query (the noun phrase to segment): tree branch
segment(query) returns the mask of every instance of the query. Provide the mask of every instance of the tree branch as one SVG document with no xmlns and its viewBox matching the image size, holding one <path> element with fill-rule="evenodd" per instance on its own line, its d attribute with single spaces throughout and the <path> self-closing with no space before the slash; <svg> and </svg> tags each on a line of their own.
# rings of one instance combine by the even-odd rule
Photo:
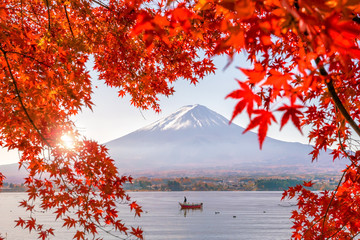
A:
<svg viewBox="0 0 360 240">
<path fill-rule="evenodd" d="M 337 192 L 345 176 L 347 171 L 349 170 L 352 165 L 351 165 L 346 168 L 341 177 L 336 188 L 333 193 L 332 197 L 329 204 L 328 205 L 325 213 L 322 217 L 315 221 L 314 222 L 302 235 L 301 239 L 304 239 L 305 234 L 318 223 L 323 219 L 323 222 L 322 227 L 324 232 L 324 228 L 327 215 L 328 211 Z M 322 235 L 323 237 L 323 232 Z"/>
<path fill-rule="evenodd" d="M 331 77 L 328 81 L 325 81 L 329 92 L 336 106 L 339 110 L 343 116 L 357 134 L 360 136 L 360 129 L 359 127 L 354 120 L 350 115 L 341 101 L 337 94 L 332 82 L 332 81 Z M 319 66 L 320 59 L 318 57 L 316 60 L 316 64 L 317 64 L 321 75 L 325 77 L 327 77 L 329 76 L 327 72 L 323 66 Z"/>
<path fill-rule="evenodd" d="M 23 17 L 24 19 L 23 14 L 23 0 L 21 0 L 21 22 L 22 30 L 24 30 L 24 26 Z"/>
<path fill-rule="evenodd" d="M 48 29 L 50 32 L 51 26 L 50 13 L 49 0 L 46 0 L 47 9 L 48 19 Z"/>
<path fill-rule="evenodd" d="M 331 199 L 328 205 L 325 213 L 323 218 L 324 218 L 322 226 L 323 231 L 324 233 L 326 219 L 327 217 L 328 212 L 338 190 L 347 172 L 350 168 L 353 165 L 358 168 L 360 167 L 352 160 L 350 155 L 347 153 L 345 149 L 342 140 L 341 142 L 340 130 L 338 130 L 338 138 L 340 146 L 342 151 L 351 162 L 352 164 L 346 168 L 341 177 L 336 188 L 333 192 L 332 198 Z M 338 233 L 341 229 L 340 230 L 333 234 L 329 239 L 330 239 Z"/>
<path fill-rule="evenodd" d="M 336 106 L 345 119 L 350 125 L 356 133 L 360 136 L 360 129 L 359 127 L 354 120 L 350 115 L 343 104 L 342 103 L 335 89 L 331 77 L 329 80 L 325 81 L 326 84 L 329 92 Z M 325 212 L 326 213 L 311 226 L 313 226 L 317 223 L 322 219 L 323 219 L 322 229 L 324 230 L 328 212 L 337 192 L 346 174 L 350 167 L 355 166 L 359 168 L 359 166 L 354 162 L 352 160 L 348 153 L 345 150 L 342 142 L 340 136 L 339 132 L 338 131 L 338 136 L 340 145 L 342 150 L 351 162 L 351 165 L 346 168 L 341 177 L 338 183 L 336 188 L 333 193 L 330 201 Z M 329 74 L 323 66 L 319 66 L 320 58 L 317 58 L 315 61 L 317 65 L 321 75 L 328 78 Z M 304 236 L 307 231 L 303 234 L 302 239 Z M 337 234 L 336 232 L 335 235 Z"/>
<path fill-rule="evenodd" d="M 51 146 L 47 140 L 42 134 L 33 121 L 28 112 L 24 104 L 18 88 L 16 80 L 12 72 L 10 64 L 7 56 L 7 52 L 0 46 L 0 51 L 3 53 L 7 66 L 11 79 L 12 79 L 16 94 L 16 95 L 23 110 L 26 116 L 31 124 L 34 128 L 45 143 L 49 146 Z"/>
<path fill-rule="evenodd" d="M 359 127 L 354 120 L 350 115 L 341 101 L 335 89 L 331 78 L 327 80 L 325 80 L 326 85 L 331 96 L 337 108 L 345 119 L 350 125 L 355 132 L 360 136 L 360 129 Z M 353 162 L 351 158 L 345 150 L 342 143 L 339 132 L 338 131 L 338 136 L 340 145 L 342 150 L 351 162 L 352 164 L 346 168 L 341 177 L 329 203 L 325 213 L 323 217 L 323 221 L 322 228 L 324 232 L 325 224 L 326 220 L 329 209 L 340 186 L 341 183 L 347 172 L 350 167 L 354 165 L 354 166 L 359 167 L 358 165 Z M 317 65 L 320 72 L 321 76 L 328 77 L 329 75 L 325 68 L 323 66 L 319 66 L 320 60 L 319 56 L 315 61 Z"/>
<path fill-rule="evenodd" d="M 71 25 L 68 14 L 67 9 L 65 4 L 64 7 L 64 8 L 67 20 L 70 30 L 71 34 L 72 34 L 73 38 L 75 38 Z"/>
<path fill-rule="evenodd" d="M 335 103 L 335 104 L 341 113 L 348 122 L 355 132 L 360 136 L 360 129 L 359 127 L 350 115 L 342 103 L 337 94 L 334 87 L 331 78 L 330 81 L 327 81 L 326 84 L 329 91 Z"/>
<path fill-rule="evenodd" d="M 38 60 L 37 59 L 26 54 L 13 51 L 6 51 L 7 54 L 17 54 L 23 57 L 28 58 L 36 62 L 49 68 L 51 68 L 51 66 L 45 63 Z"/>
<path fill-rule="evenodd" d="M 96 0 L 93 0 L 91 1 L 107 9 L 109 9 L 109 6 L 108 6 L 101 2 Z"/>
</svg>

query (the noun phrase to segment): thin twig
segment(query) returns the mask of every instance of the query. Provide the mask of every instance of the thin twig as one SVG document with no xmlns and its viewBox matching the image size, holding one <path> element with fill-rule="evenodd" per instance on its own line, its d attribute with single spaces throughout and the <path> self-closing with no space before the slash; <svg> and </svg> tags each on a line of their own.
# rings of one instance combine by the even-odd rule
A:
<svg viewBox="0 0 360 240">
<path fill-rule="evenodd" d="M 312 228 L 323 219 L 324 219 L 323 225 L 324 227 L 324 221 L 325 223 L 327 213 L 332 202 L 335 195 L 338 190 L 343 179 L 347 171 L 351 166 L 352 165 L 348 166 L 342 175 L 335 190 L 334 189 L 334 193 L 331 200 L 330 199 L 330 203 L 329 203 L 325 214 L 320 218 L 313 223 L 303 234 L 301 239 L 304 239 L 304 237 L 308 231 Z"/>
<path fill-rule="evenodd" d="M 314 222 L 306 231 L 302 234 L 301 239 L 304 239 L 304 237 L 309 230 L 311 229 L 325 217 L 323 215 L 322 217 L 315 221 Z"/>
<path fill-rule="evenodd" d="M 332 235 L 327 238 L 330 239 L 331 239 L 335 236 L 341 231 L 346 228 L 346 223 L 349 221 L 347 220 L 345 224 L 344 222 L 344 225 L 333 234 Z M 345 213 L 342 214 L 346 215 L 346 211 Z M 352 206 L 354 204 L 353 202 Z"/>
<path fill-rule="evenodd" d="M 21 0 L 21 21 L 22 29 L 24 30 L 23 14 L 23 0 Z"/>
<path fill-rule="evenodd" d="M 31 60 L 36 61 L 36 62 L 49 68 L 51 68 L 51 66 L 43 62 L 38 60 L 35 58 L 30 56 L 23 53 L 21 53 L 13 51 L 8 51 L 5 53 L 10 54 L 17 54 L 23 57 L 31 59 Z"/>
<path fill-rule="evenodd" d="M 107 230 L 102 226 L 91 220 L 92 223 L 100 229 L 107 234 L 109 234 L 111 236 L 115 237 L 115 238 L 124 240 L 128 238 L 120 237 L 116 235 L 111 232 L 113 230 Z"/>
<path fill-rule="evenodd" d="M 304 233 L 303 235 L 302 233 L 302 238 L 300 239 L 304 239 L 305 234 L 318 223 L 319 223 L 323 218 L 325 222 L 325 220 L 326 214 L 329 208 L 333 198 L 334 198 L 335 194 L 338 190 L 343 179 L 347 171 L 351 166 L 352 165 L 348 166 L 342 175 L 335 190 L 334 189 L 334 193 L 330 202 L 326 211 L 325 215 L 320 218 L 313 223 Z"/>
<path fill-rule="evenodd" d="M 51 26 L 50 11 L 49 0 L 46 0 L 47 9 L 48 19 L 48 30 L 50 31 L 51 30 Z"/>
<path fill-rule="evenodd" d="M 145 116 L 144 116 L 142 111 L 141 110 L 140 108 L 139 111 L 144 120 L 146 120 Z"/>
<path fill-rule="evenodd" d="M 351 165 L 347 167 L 338 183 L 337 187 L 336 188 L 333 193 L 332 197 L 329 203 L 324 216 L 323 225 L 322 227 L 323 231 L 324 231 L 326 219 L 329 209 L 333 201 L 343 179 L 346 173 L 350 167 L 354 166 L 358 168 L 360 167 L 352 160 L 352 159 L 350 155 L 349 155 L 344 147 L 340 134 L 340 130 L 338 129 L 338 138 L 340 146 L 342 151 L 351 162 Z M 342 227 L 340 230 L 333 234 L 330 238 L 331 238 L 341 231 Z M 337 127 L 339 128 L 339 126 Z"/>
<path fill-rule="evenodd" d="M 356 233 L 353 237 L 352 236 L 350 240 L 353 239 L 360 234 L 360 232 Z"/>
<path fill-rule="evenodd" d="M 322 226 L 323 232 L 324 234 L 325 224 L 328 212 L 338 190 L 346 173 L 351 166 L 353 165 L 357 166 L 356 165 L 351 159 L 351 158 L 345 150 L 343 144 L 343 143 L 341 140 L 340 132 L 338 129 L 338 138 L 341 149 L 348 158 L 352 163 L 350 166 L 348 166 L 342 175 L 342 176 L 340 179 L 336 188 L 333 192 L 332 198 L 331 199 L 327 207 L 326 211 L 324 215 L 323 225 Z"/>
<path fill-rule="evenodd" d="M 91 1 L 107 9 L 109 9 L 109 6 L 108 6 L 101 2 L 96 0 L 93 0 Z"/>
</svg>

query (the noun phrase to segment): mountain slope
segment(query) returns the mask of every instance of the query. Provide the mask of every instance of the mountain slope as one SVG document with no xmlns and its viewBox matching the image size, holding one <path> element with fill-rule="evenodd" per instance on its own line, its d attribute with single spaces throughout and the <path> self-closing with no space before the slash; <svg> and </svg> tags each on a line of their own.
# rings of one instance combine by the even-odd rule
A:
<svg viewBox="0 0 360 240">
<path fill-rule="evenodd" d="M 317 163 L 311 163 L 311 158 L 308 154 L 313 150 L 311 146 L 298 143 L 290 143 L 267 138 L 260 152 L 256 133 L 249 132 L 242 135 L 244 129 L 234 124 L 229 125 L 227 119 L 213 111 L 201 105 L 184 106 L 173 114 L 123 137 L 114 140 L 106 144 L 122 173 L 137 175 L 142 174 L 159 174 L 163 172 L 203 173 L 232 172 L 246 173 L 279 174 L 339 172 L 343 167 L 343 163 L 333 163 L 329 155 L 322 153 Z"/>
<path fill-rule="evenodd" d="M 0 172 L 4 174 L 6 178 L 5 178 L 4 182 L 14 183 L 15 184 L 19 184 L 24 183 L 24 179 L 27 175 L 28 174 L 26 170 L 23 168 L 22 167 L 19 171 L 19 164 L 17 163 L 12 164 L 0 165 Z"/>
</svg>

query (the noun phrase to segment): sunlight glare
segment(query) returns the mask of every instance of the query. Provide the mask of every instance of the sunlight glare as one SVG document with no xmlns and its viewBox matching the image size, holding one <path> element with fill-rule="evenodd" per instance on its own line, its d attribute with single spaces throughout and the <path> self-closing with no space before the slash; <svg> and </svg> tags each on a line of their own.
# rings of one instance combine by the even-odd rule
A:
<svg viewBox="0 0 360 240">
<path fill-rule="evenodd" d="M 66 148 L 69 149 L 73 149 L 75 147 L 74 142 L 74 138 L 71 136 L 67 134 L 63 134 L 65 135 L 61 136 L 61 141 L 62 141 L 61 145 Z"/>
</svg>

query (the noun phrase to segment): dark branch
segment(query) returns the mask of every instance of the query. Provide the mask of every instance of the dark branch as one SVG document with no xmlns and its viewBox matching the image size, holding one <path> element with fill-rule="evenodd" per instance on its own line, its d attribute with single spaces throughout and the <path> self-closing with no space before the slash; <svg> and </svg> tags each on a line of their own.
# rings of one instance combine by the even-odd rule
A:
<svg viewBox="0 0 360 240">
<path fill-rule="evenodd" d="M 108 6 L 101 2 L 96 0 L 93 0 L 91 1 L 107 9 L 109 9 L 109 6 Z"/>
<path fill-rule="evenodd" d="M 10 54 L 17 54 L 22 56 L 26 58 L 28 58 L 34 61 L 47 67 L 50 68 L 51 66 L 41 61 L 37 60 L 37 59 L 26 54 L 13 51 L 8 51 L 5 53 Z"/>
<path fill-rule="evenodd" d="M 42 134 L 33 121 L 28 112 L 24 104 L 18 88 L 16 80 L 12 72 L 10 64 L 7 56 L 7 52 L 0 46 L 0 50 L 3 54 L 7 65 L 7 67 L 15 89 L 16 95 L 23 110 L 26 116 L 31 124 L 40 136 L 45 143 L 49 146 L 51 146 L 44 136 Z"/>
<path fill-rule="evenodd" d="M 50 12 L 49 0 L 46 0 L 47 9 L 48 19 L 48 29 L 50 32 L 51 27 Z"/>
<path fill-rule="evenodd" d="M 340 112 L 360 137 L 360 129 L 343 105 L 336 92 L 331 79 L 327 81 L 326 80 L 326 84 L 329 92 L 336 106 Z M 327 219 L 328 212 L 334 199 L 337 192 L 348 170 L 353 166 L 359 167 L 351 158 L 344 148 L 343 144 L 341 140 L 340 134 L 338 131 L 338 136 L 340 145 L 342 150 L 346 156 L 350 159 L 351 163 L 351 165 L 346 168 L 341 177 L 334 192 L 328 205 L 324 215 L 313 224 L 302 236 L 302 240 L 308 230 L 310 229 L 318 223 L 323 219 L 322 228 L 324 233 L 326 219 Z M 316 64 L 317 64 L 321 75 L 325 77 L 329 76 L 327 72 L 323 66 L 319 66 L 320 58 L 316 58 Z M 339 232 L 336 232 L 332 237 L 336 235 Z"/>
<path fill-rule="evenodd" d="M 23 14 L 23 0 L 21 0 L 21 25 L 23 30 L 24 30 L 24 26 L 23 17 L 24 19 Z"/>
<path fill-rule="evenodd" d="M 328 81 L 326 81 L 326 84 L 329 91 L 335 103 L 335 104 L 341 113 L 348 122 L 355 132 L 360 136 L 360 129 L 359 127 L 350 115 L 342 103 L 337 94 L 334 87 L 331 79 Z"/>
<path fill-rule="evenodd" d="M 329 92 L 336 106 L 339 110 L 343 116 L 357 134 L 360 136 L 360 129 L 359 127 L 354 120 L 350 115 L 341 101 L 337 94 L 332 82 L 332 81 L 331 77 L 330 79 L 325 81 Z M 319 70 L 321 75 L 325 77 L 329 76 L 327 72 L 323 66 L 320 66 L 318 65 Z M 320 60 L 318 57 L 316 60 L 317 65 L 318 63 L 319 65 Z"/>
<path fill-rule="evenodd" d="M 71 34 L 72 34 L 73 38 L 75 38 L 71 25 L 68 14 L 67 9 L 65 4 L 64 7 L 64 8 L 67 20 L 70 30 Z"/>
<path fill-rule="evenodd" d="M 360 17 L 359 16 L 355 16 L 352 20 L 358 24 L 360 24 Z"/>
</svg>

